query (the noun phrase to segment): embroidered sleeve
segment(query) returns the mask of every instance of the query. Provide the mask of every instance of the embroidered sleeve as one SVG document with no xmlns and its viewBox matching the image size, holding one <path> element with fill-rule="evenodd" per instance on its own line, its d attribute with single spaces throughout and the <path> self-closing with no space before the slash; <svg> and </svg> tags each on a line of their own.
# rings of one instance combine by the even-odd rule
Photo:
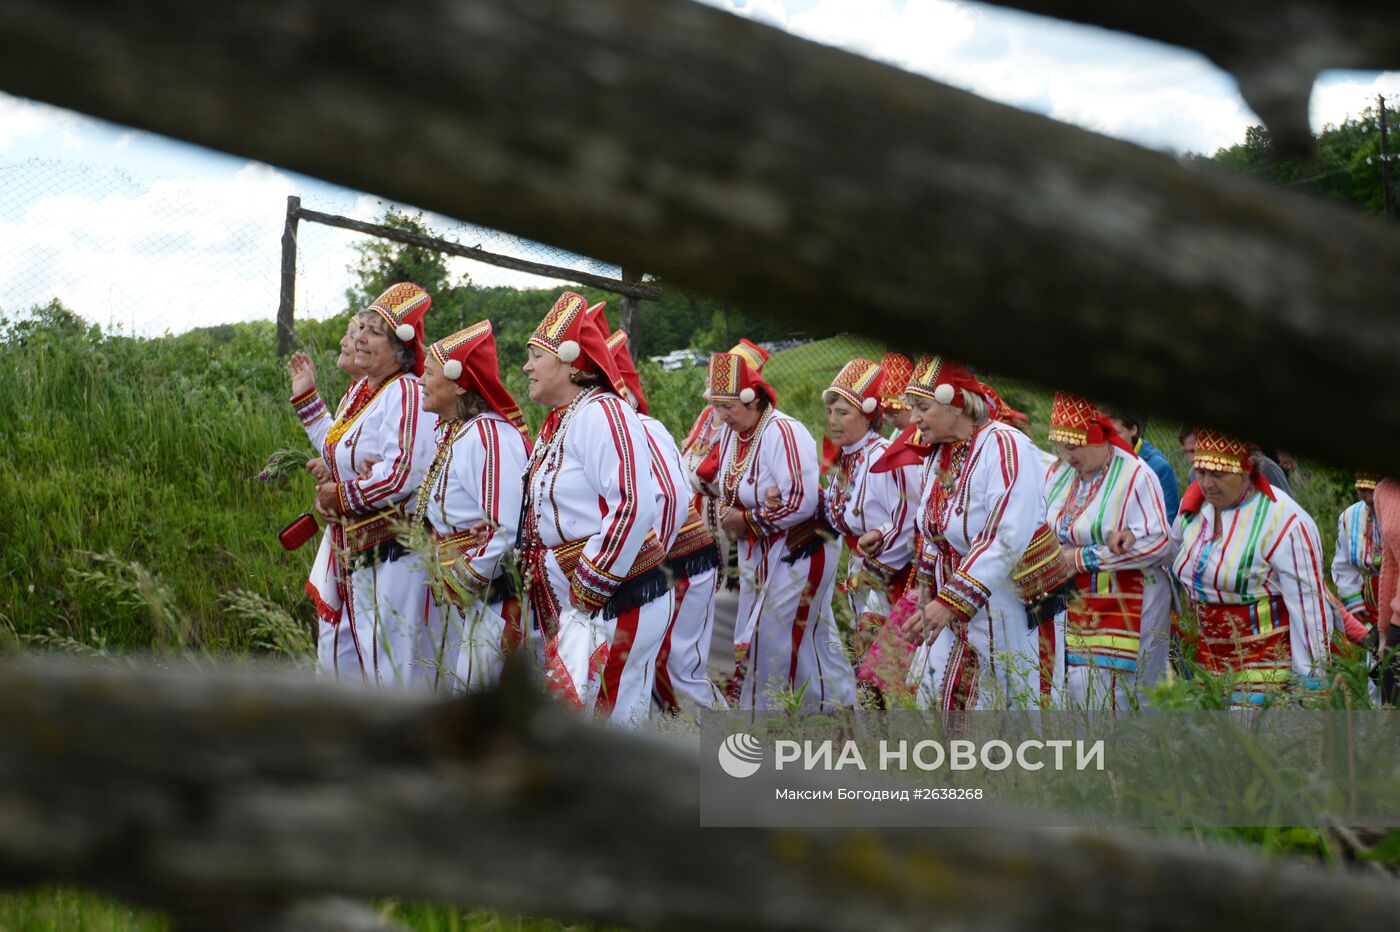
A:
<svg viewBox="0 0 1400 932">
<path fill-rule="evenodd" d="M 321 450 L 332 423 L 332 417 L 314 384 L 308 391 L 291 399 L 291 403 L 314 449 Z"/>
<path fill-rule="evenodd" d="M 651 484 L 650 461 L 645 432 L 635 415 L 615 396 L 607 395 L 589 403 L 572 424 L 567 442 L 581 454 L 587 481 L 597 498 L 600 515 L 599 530 L 587 540 L 571 583 L 574 599 L 591 612 L 602 609 L 628 575 L 656 521 L 656 504 Z"/>
<path fill-rule="evenodd" d="M 472 425 L 467 436 L 457 444 L 447 494 L 459 496 L 464 503 L 460 531 L 439 539 L 438 556 L 445 584 L 458 598 L 470 598 L 481 592 L 500 573 L 502 560 L 515 541 L 523 491 L 517 477 L 524 475 L 527 465 L 524 443 L 516 429 L 493 418 L 480 418 Z M 471 529 L 483 523 L 487 526 L 484 534 L 473 534 Z"/>
<path fill-rule="evenodd" d="M 1043 482 L 1038 468 L 1024 469 L 1016 442 L 1009 431 L 994 430 L 975 468 L 973 494 L 984 496 L 987 517 L 956 570 L 944 582 L 936 597 L 963 618 L 970 618 L 987 603 L 994 585 L 1009 585 L 1010 573 L 1029 543 L 1035 531 L 1045 521 Z"/>
<path fill-rule="evenodd" d="M 1293 672 L 1307 685 L 1318 685 L 1329 656 L 1328 632 L 1332 630 L 1330 607 L 1327 602 L 1323 579 L 1322 549 L 1318 532 L 1308 516 L 1300 511 L 1287 519 L 1279 536 L 1265 553 L 1272 583 L 1280 590 L 1288 613 L 1290 643 Z"/>
<path fill-rule="evenodd" d="M 656 489 L 655 496 L 658 516 L 657 535 L 662 547 L 669 550 L 686 519 L 689 499 L 685 494 L 687 484 L 676 443 L 658 420 L 647 419 L 642 421 L 645 431 L 651 463 L 651 473 Z"/>
<path fill-rule="evenodd" d="M 755 493 L 758 505 L 747 512 L 750 528 L 756 537 L 768 537 L 790 528 L 813 516 L 817 510 L 819 482 L 818 461 L 815 443 L 806 428 L 794 421 L 780 417 L 773 420 L 765 430 L 763 436 L 754 440 L 762 445 L 757 452 L 760 463 Z M 779 493 L 777 504 L 772 506 L 767 503 L 768 488 L 777 488 Z"/>
<path fill-rule="evenodd" d="M 1127 468 L 1129 473 L 1111 487 L 1106 483 L 1099 493 L 1105 507 L 1102 523 L 1103 540 L 1079 548 L 1075 559 L 1076 569 L 1083 571 L 1143 569 L 1161 564 L 1169 549 L 1169 528 L 1159 484 L 1154 475 L 1140 463 Z M 1124 554 L 1114 554 L 1106 542 L 1110 532 L 1128 530 L 1133 534 L 1134 542 Z M 1098 509 L 1100 502 L 1093 502 L 1089 507 Z"/>
<path fill-rule="evenodd" d="M 395 385 L 382 392 L 376 404 L 386 406 L 376 426 L 368 422 L 360 440 L 359 459 L 377 458 L 364 479 L 353 477 L 339 483 L 338 489 L 342 512 L 348 514 L 367 514 L 404 501 L 418 488 L 431 461 L 433 442 L 431 424 L 426 424 L 416 379 L 400 378 Z"/>
<path fill-rule="evenodd" d="M 1342 511 L 1339 517 L 1336 544 L 1331 569 L 1332 577 L 1339 597 L 1348 611 L 1364 608 L 1364 581 L 1361 571 L 1352 561 L 1352 540 L 1356 530 L 1357 504 Z"/>
</svg>

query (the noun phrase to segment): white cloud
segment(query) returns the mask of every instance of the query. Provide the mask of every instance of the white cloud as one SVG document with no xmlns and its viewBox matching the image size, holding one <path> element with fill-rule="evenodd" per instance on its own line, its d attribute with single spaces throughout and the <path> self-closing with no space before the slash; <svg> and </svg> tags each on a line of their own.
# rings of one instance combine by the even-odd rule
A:
<svg viewBox="0 0 1400 932">
<path fill-rule="evenodd" d="M 129 333 L 149 335 L 235 321 L 275 318 L 279 302 L 282 233 L 287 195 L 302 194 L 305 207 L 370 221 L 380 220 L 388 203 L 348 191 L 344 200 L 320 199 L 297 190 L 293 178 L 264 165 L 250 162 L 229 178 L 136 180 L 119 172 L 73 163 L 26 161 L 0 171 L 0 304 L 0 309 L 11 316 L 56 298 L 91 321 Z M 297 317 L 321 317 L 342 312 L 361 234 L 303 221 L 298 230 Z M 433 214 L 424 214 L 425 224 L 450 238 L 494 252 L 604 274 L 618 273 L 589 260 Z M 556 287 L 560 281 L 453 257 L 448 268 L 484 286 Z"/>
<path fill-rule="evenodd" d="M 1209 152 L 1242 141 L 1246 127 L 1258 121 L 1240 97 L 1233 79 L 1197 53 L 1122 34 L 958 0 L 817 0 L 782 18 L 760 16 L 754 0 L 704 0 L 720 9 L 766 21 L 803 37 L 871 57 L 1003 103 L 1034 111 L 1102 133 L 1164 150 Z M 1389 88 L 1400 98 L 1400 72 L 1380 76 L 1366 75 L 1351 82 L 1320 84 L 1314 94 L 1314 128 L 1363 109 L 1378 90 Z"/>
<path fill-rule="evenodd" d="M 158 180 L 144 186 L 118 174 L 92 169 L 67 170 L 51 163 L 22 163 L 9 171 L 23 176 L 6 178 L 13 190 L 32 195 L 25 201 L 0 205 L 0 303 L 11 314 L 56 297 L 92 321 L 134 333 L 149 334 L 223 322 L 275 316 L 278 300 L 281 228 L 286 196 L 293 191 L 289 177 L 251 162 L 229 180 Z"/>
<path fill-rule="evenodd" d="M 23 142 L 41 139 L 53 146 L 70 151 L 82 149 L 87 145 L 83 133 L 100 124 L 96 121 L 79 113 L 0 93 L 0 155 L 7 153 Z"/>
<path fill-rule="evenodd" d="M 1314 87 L 1310 104 L 1310 119 L 1315 132 L 1327 125 L 1339 125 L 1348 117 L 1357 117 L 1368 107 L 1378 106 L 1377 95 L 1385 95 L 1388 109 L 1400 106 L 1400 72 L 1384 72 L 1379 74 L 1347 72 L 1327 73 Z"/>
</svg>

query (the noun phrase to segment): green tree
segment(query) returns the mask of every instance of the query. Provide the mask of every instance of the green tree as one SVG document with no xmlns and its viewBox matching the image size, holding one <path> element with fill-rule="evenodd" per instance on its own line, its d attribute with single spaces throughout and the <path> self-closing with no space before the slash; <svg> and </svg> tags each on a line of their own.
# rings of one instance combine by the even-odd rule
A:
<svg viewBox="0 0 1400 932">
<path fill-rule="evenodd" d="M 1338 203 L 1351 205 L 1372 214 L 1383 214 L 1380 111 L 1370 106 L 1357 118 L 1344 120 L 1340 125 L 1327 125 L 1316 137 L 1316 157 L 1308 163 L 1278 155 L 1266 129 L 1261 126 L 1250 126 L 1242 143 L 1218 150 L 1210 158 L 1197 156 L 1196 160 L 1220 165 L 1276 186 L 1294 189 Z M 1394 190 L 1399 179 L 1393 177 L 1400 164 L 1395 156 L 1400 147 L 1400 134 L 1390 139 L 1392 206 L 1396 205 Z M 1400 129 L 1400 112 L 1387 107 L 1387 124 Z M 1392 215 L 1400 219 L 1400 210 L 1393 210 Z"/>
</svg>

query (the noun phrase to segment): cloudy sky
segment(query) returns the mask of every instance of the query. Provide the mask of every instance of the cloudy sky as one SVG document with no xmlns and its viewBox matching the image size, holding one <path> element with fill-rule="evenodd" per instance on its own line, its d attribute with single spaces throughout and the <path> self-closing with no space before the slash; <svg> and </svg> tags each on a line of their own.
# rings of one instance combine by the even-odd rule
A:
<svg viewBox="0 0 1400 932">
<path fill-rule="evenodd" d="M 371 219 L 385 208 L 376 197 L 0 93 L 0 313 L 15 314 L 55 296 L 96 322 L 148 334 L 217 322 L 272 317 L 277 307 L 280 235 L 287 194 L 298 194 L 309 207 Z M 1257 121 L 1240 99 L 1232 79 L 1194 53 L 1117 34 L 954 0 L 704 0 L 711 5 L 959 87 L 991 99 L 1153 148 L 1207 153 L 1242 140 L 1246 127 Z M 355 237 L 326 227 L 302 225 L 298 313 L 318 315 L 341 311 Z M 1381 93 L 1400 98 L 1400 72 L 1324 74 L 1314 89 L 1311 111 L 1315 130 L 1359 113 Z M 529 256 L 527 243 L 432 217 L 435 226 L 454 227 L 487 249 Z M 462 261 L 459 267 L 481 283 L 529 286 L 542 280 Z"/>
</svg>

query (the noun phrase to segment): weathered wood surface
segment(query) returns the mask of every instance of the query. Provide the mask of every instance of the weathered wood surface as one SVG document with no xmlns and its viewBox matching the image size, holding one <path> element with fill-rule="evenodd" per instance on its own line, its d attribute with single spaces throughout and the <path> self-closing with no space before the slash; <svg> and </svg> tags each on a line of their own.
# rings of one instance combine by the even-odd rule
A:
<svg viewBox="0 0 1400 932">
<path fill-rule="evenodd" d="M 1171 158 L 1018 111 L 686 0 L 417 0 L 389 5 L 357 0 L 261 0 L 214 7 L 190 0 L 90 4 L 73 0 L 13 0 L 0 6 L 0 88 L 265 161 L 587 254 L 795 319 L 834 321 L 892 338 L 911 351 L 932 348 L 1053 387 L 1085 391 L 1151 412 L 1199 421 L 1346 464 L 1400 472 L 1400 407 L 1388 405 L 1400 340 L 1400 232 L 1354 213 L 1179 165 Z"/>
<path fill-rule="evenodd" d="M 1308 108 L 1313 82 L 1325 69 L 1382 69 L 1400 67 L 1400 6 L 1368 0 L 1325 2 L 1314 0 L 1151 0 L 1128 3 L 1104 3 L 1091 0 L 997 0 L 998 5 L 1134 34 L 1199 51 L 1238 79 L 1243 98 L 1268 126 L 1276 144 L 1296 155 L 1308 152 L 1312 145 Z"/>
<path fill-rule="evenodd" d="M 407 230 L 353 219 L 298 207 L 296 213 L 298 218 L 413 245 L 507 269 L 560 279 L 613 292 L 635 301 L 639 299 L 659 299 L 663 293 L 658 286 L 642 283 L 640 277 L 615 279 L 565 267 L 530 261 L 495 253 Z"/>
<path fill-rule="evenodd" d="M 1019 829 L 989 815 L 995 830 L 699 830 L 697 801 L 704 772 L 694 748 L 681 739 L 605 730 L 543 703 L 530 684 L 513 679 L 499 692 L 436 705 L 392 693 L 318 689 L 300 674 L 88 668 L 31 661 L 5 663 L 0 677 L 0 884 L 71 880 L 173 911 L 189 928 L 256 928 L 262 917 L 348 908 L 304 898 L 388 895 L 639 927 L 817 930 L 948 928 L 1078 930 L 1089 928 L 1312 931 L 1383 928 L 1400 910 L 1400 890 L 1391 882 L 1291 863 L 1267 863 L 1244 851 L 1193 848 L 1167 840 Z M 321 927 L 282 919 L 274 928 Z"/>
</svg>

